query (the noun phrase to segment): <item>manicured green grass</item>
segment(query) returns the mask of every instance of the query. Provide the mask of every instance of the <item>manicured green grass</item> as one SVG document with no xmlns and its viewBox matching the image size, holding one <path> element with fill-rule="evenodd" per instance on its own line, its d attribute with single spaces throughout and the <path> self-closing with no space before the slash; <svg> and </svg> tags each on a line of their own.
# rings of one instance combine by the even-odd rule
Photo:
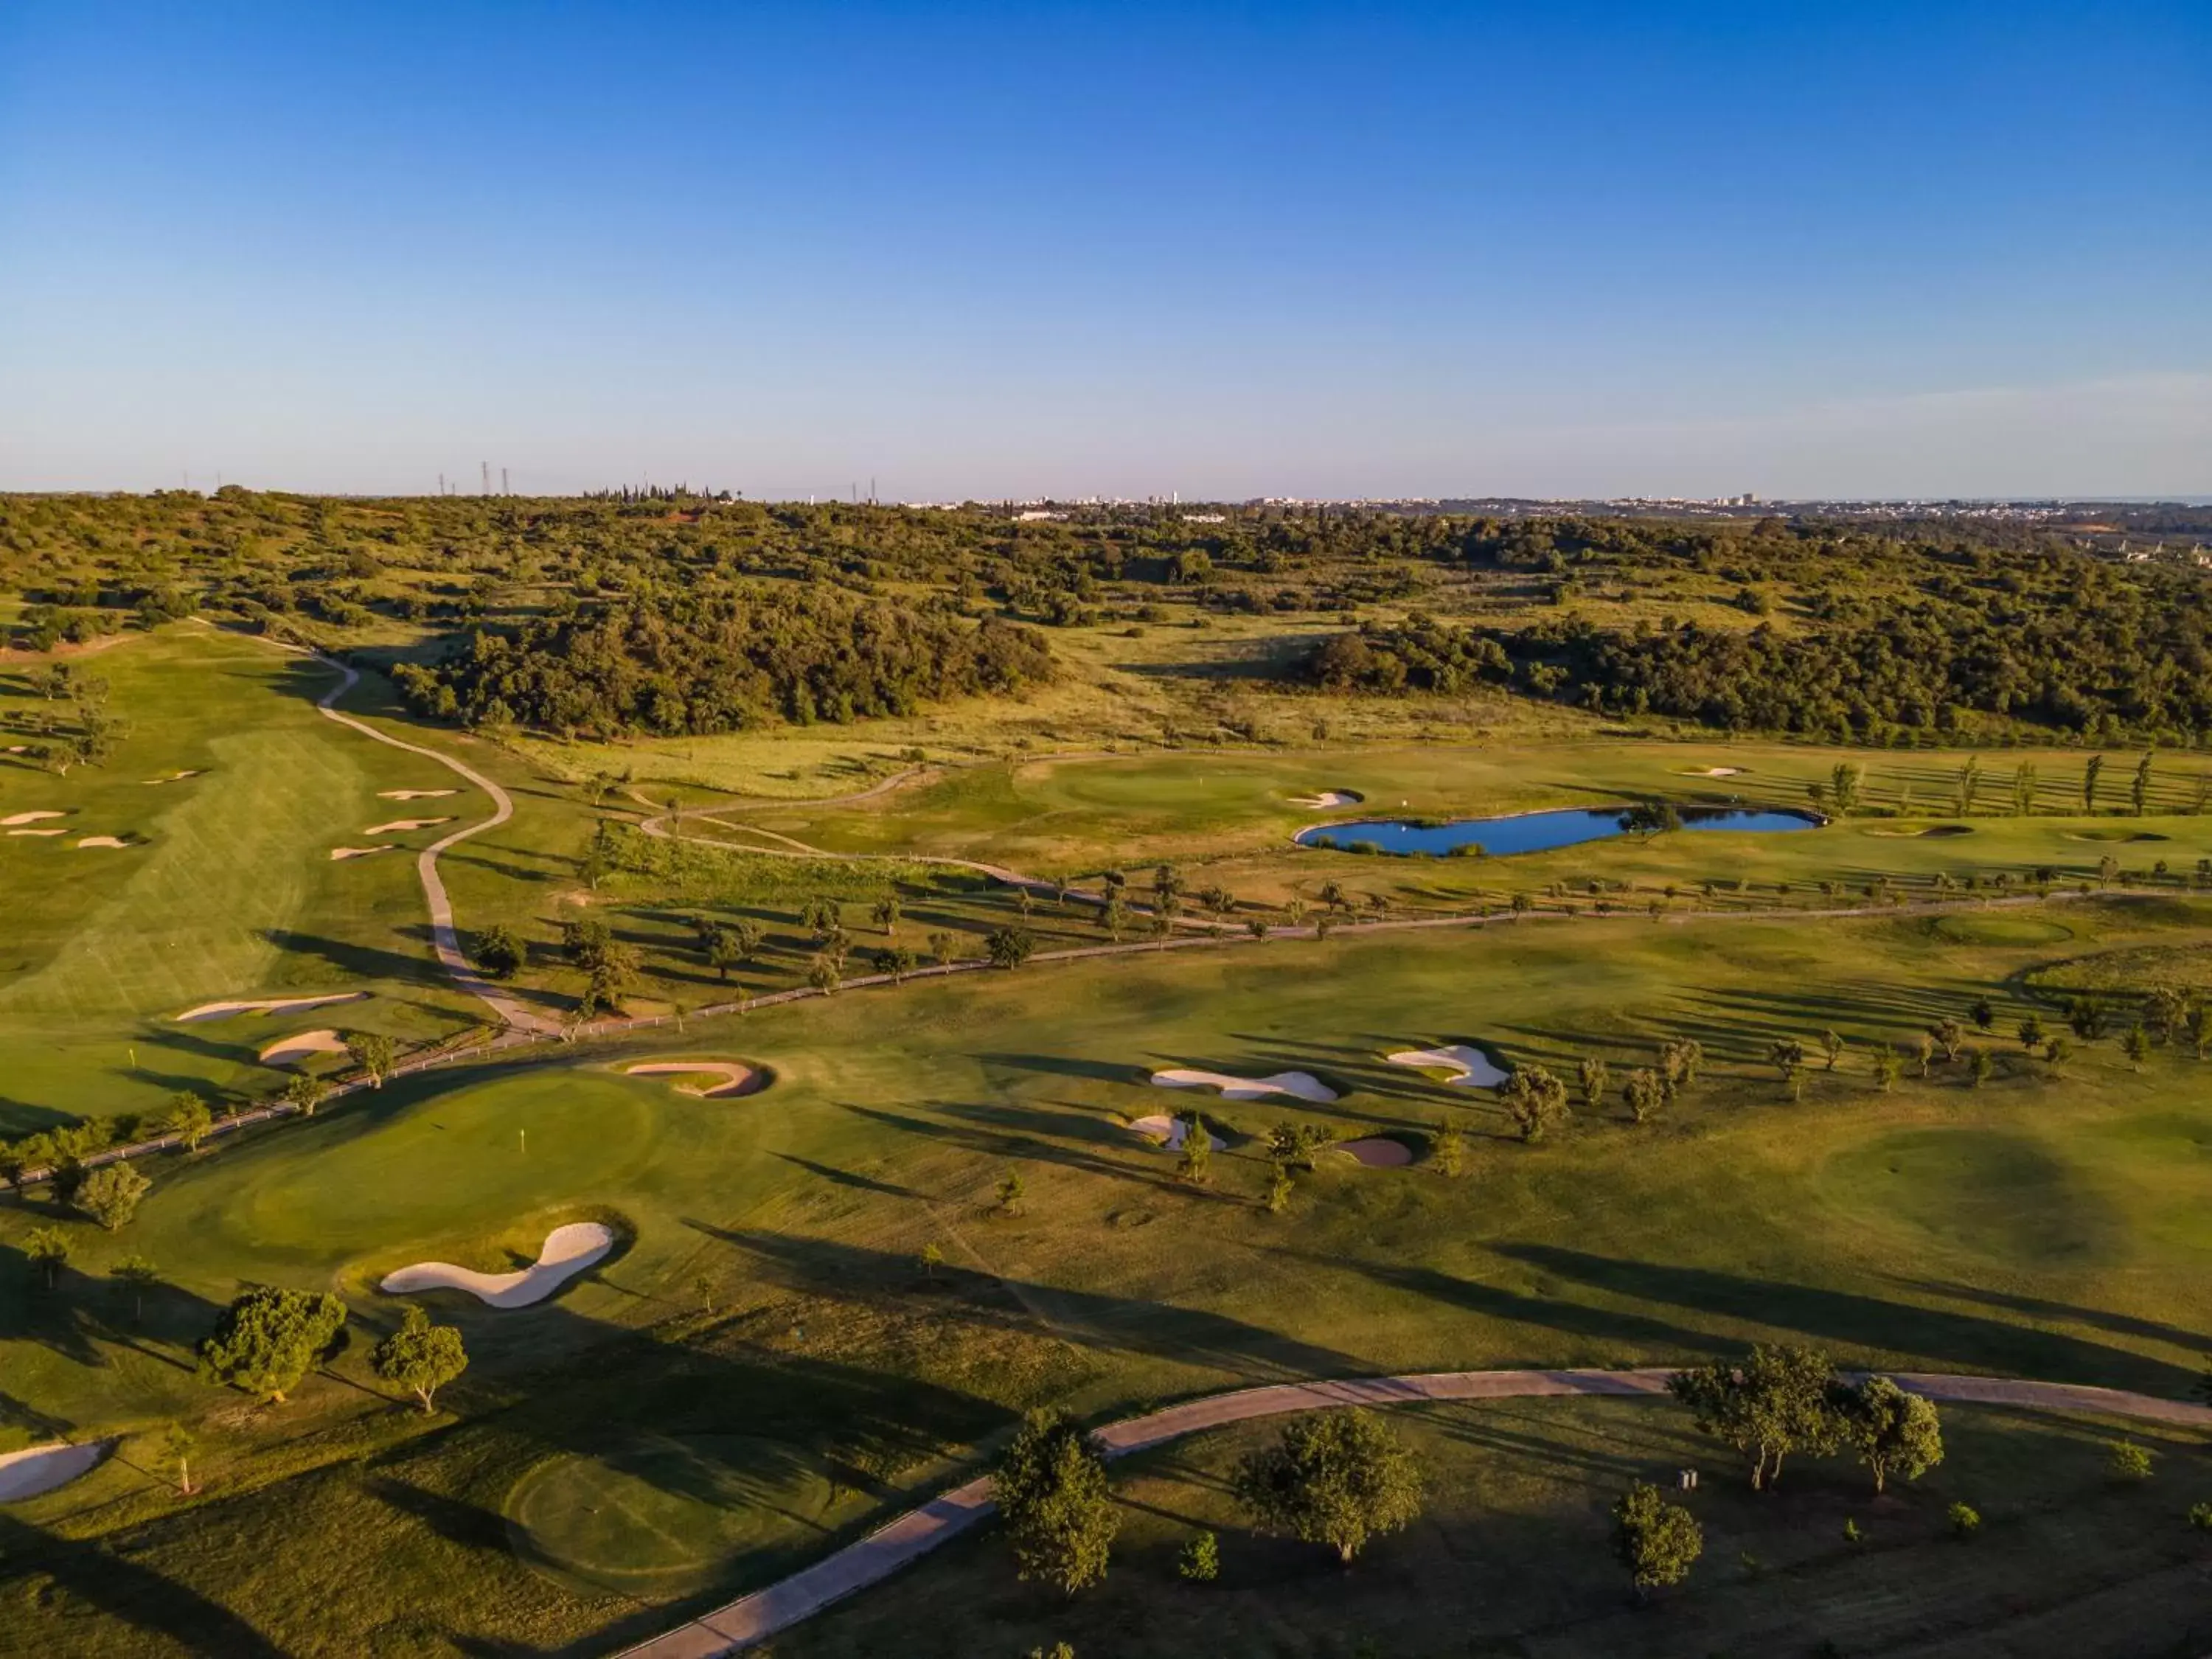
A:
<svg viewBox="0 0 2212 1659">
<path fill-rule="evenodd" d="M 331 674 L 257 641 L 185 624 L 121 641 L 82 661 L 82 672 L 105 677 L 129 734 L 106 764 L 56 776 L 10 759 L 0 785 L 0 816 L 40 810 L 64 812 L 62 837 L 0 837 L 0 875 L 10 898 L 6 941 L 0 953 L 0 1134 L 21 1134 L 68 1115 L 151 1112 L 180 1086 L 216 1095 L 282 1086 L 253 1055 L 286 1031 L 330 1024 L 332 1012 L 179 1027 L 169 1016 L 210 1000 L 371 988 L 374 1002 L 340 1011 L 340 1024 L 417 1039 L 458 1029 L 471 1018 L 428 963 L 420 890 L 408 852 L 333 863 L 331 848 L 366 843 L 361 830 L 395 818 L 482 811 L 476 791 L 411 807 L 377 798 L 378 790 L 456 782 L 425 761 L 379 746 L 319 716 L 313 705 Z M 0 708 L 42 708 L 17 678 L 0 685 Z M 124 850 L 76 848 L 84 835 L 113 835 L 133 842 Z M 437 830 L 376 836 L 411 848 Z M 188 769 L 197 776 L 149 783 Z"/>
<path fill-rule="evenodd" d="M 1956 1066 L 1879 1093 L 1865 1050 L 1991 996 L 2002 1032 L 2030 1006 L 2023 975 L 2057 954 L 2184 939 L 2203 923 L 2195 905 L 2165 900 L 2067 906 L 2063 945 L 1960 942 L 1922 917 L 1846 923 L 1581 921 L 1297 942 L 972 976 L 769 1010 L 665 1040 L 657 1053 L 723 1054 L 776 1068 L 769 1092 L 714 1103 L 607 1070 L 656 1050 L 574 1053 L 575 1063 L 417 1079 L 196 1160 L 162 1160 L 140 1220 L 112 1237 L 65 1222 L 77 1251 L 58 1295 L 35 1290 L 19 1248 L 43 1205 L 0 1209 L 0 1359 L 21 1408 L 92 1432 L 228 1408 L 175 1363 L 241 1279 L 338 1288 L 358 1310 L 355 1343 L 281 1412 L 210 1420 L 209 1503 L 174 1516 L 135 1453 L 24 1512 L 65 1537 L 131 1531 L 154 1583 L 31 1632 L 137 1653 L 153 1608 L 222 1607 L 289 1651 L 322 1652 L 410 1619 L 468 1641 L 551 1643 L 651 1625 L 577 1588 L 619 1577 L 642 1601 L 726 1595 L 912 1498 L 981 1450 L 1021 1406 L 1052 1400 L 1088 1414 L 1268 1377 L 1502 1364 L 1663 1364 L 1776 1336 L 1816 1341 L 1847 1361 L 2024 1374 L 2185 1392 L 2212 1308 L 2200 1188 L 2212 1123 L 2197 1064 L 2168 1048 L 2136 1073 L 2107 1042 L 2079 1054 L 2059 1079 L 1998 1038 L 1998 1076 L 1975 1090 Z M 430 1255 L 491 1267 L 529 1259 L 551 1223 L 593 1215 L 619 1224 L 625 1249 L 541 1309 L 501 1314 L 437 1295 L 476 1359 L 429 1432 L 373 1389 L 364 1351 L 397 1310 L 368 1286 L 386 1269 Z M 1680 1034 L 1705 1042 L 1711 1075 L 1661 1123 L 1637 1128 L 1611 1100 L 1541 1146 L 1515 1143 L 1498 1109 L 1380 1058 L 1402 1044 L 1473 1039 L 1566 1073 L 1583 1053 L 1624 1070 Z M 1322 1161 L 1279 1218 L 1259 1210 L 1264 1131 L 1280 1120 L 1419 1140 L 1449 1115 L 1472 1132 L 1465 1176 Z M 1304 1068 L 1346 1091 L 1329 1108 L 1163 1094 L 1145 1076 L 1175 1063 L 1250 1075 Z M 1126 1121 L 1195 1103 L 1230 1136 L 1210 1190 L 1190 1191 Z M 1843 1068 L 1789 1103 L 1764 1060 L 1771 1040 L 1833 1026 L 1850 1041 Z M 104 1271 L 126 1250 L 150 1254 L 171 1281 L 138 1319 Z M 757 1536 L 713 1498 L 725 1475 L 747 1491 L 789 1494 L 787 1520 Z M 772 1481 L 736 1455 L 704 1486 L 692 1460 L 766 1435 L 786 1452 Z M 549 1537 L 550 1574 L 516 1558 L 508 1528 L 519 1506 Z M 589 1515 L 601 1489 L 644 1517 L 634 1531 Z M 1020 1214 L 997 1214 L 994 1188 L 1009 1168 L 1025 1176 Z M 867 1499 L 817 1502 L 822 1469 Z M 645 1458 L 636 1437 L 653 1433 L 692 1450 Z"/>
</svg>

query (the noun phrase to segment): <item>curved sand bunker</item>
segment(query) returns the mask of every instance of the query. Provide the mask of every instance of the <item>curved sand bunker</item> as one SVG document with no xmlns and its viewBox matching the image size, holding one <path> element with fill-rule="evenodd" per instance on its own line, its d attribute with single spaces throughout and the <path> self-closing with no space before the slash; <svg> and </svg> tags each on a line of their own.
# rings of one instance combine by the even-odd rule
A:
<svg viewBox="0 0 2212 1659">
<path fill-rule="evenodd" d="M 66 814 L 59 809 L 21 811 L 0 818 L 0 826 L 15 826 L 63 817 Z"/>
<path fill-rule="evenodd" d="M 1296 1071 L 1277 1073 L 1264 1079 L 1249 1079 L 1217 1073 L 1186 1068 L 1176 1068 L 1152 1073 L 1150 1080 L 1154 1086 L 1174 1088 L 1214 1088 L 1229 1099 L 1255 1099 L 1272 1094 L 1285 1094 L 1318 1103 L 1334 1103 L 1338 1094 L 1309 1073 Z"/>
<path fill-rule="evenodd" d="M 337 848 L 330 850 L 329 856 L 331 860 L 338 861 L 356 859 L 392 849 L 392 844 L 382 844 L 376 846 L 363 848 Z"/>
<path fill-rule="evenodd" d="M 613 1248 L 612 1231 L 599 1223 L 576 1223 L 555 1228 L 546 1237 L 537 1261 L 527 1269 L 504 1274 L 485 1274 L 442 1262 L 417 1263 L 397 1270 L 382 1279 L 378 1288 L 386 1293 L 404 1294 L 434 1289 L 457 1289 L 469 1291 L 491 1308 L 511 1309 L 530 1305 L 550 1297 L 564 1283 L 604 1258 Z"/>
<path fill-rule="evenodd" d="M 434 817 L 397 820 L 365 829 L 362 833 L 369 836 L 410 831 L 447 823 L 455 820 L 450 817 Z"/>
<path fill-rule="evenodd" d="M 1402 1142 L 1393 1139 L 1375 1137 L 1339 1143 L 1333 1150 L 1349 1155 L 1365 1167 L 1399 1167 L 1410 1165 L 1413 1161 L 1412 1150 Z"/>
<path fill-rule="evenodd" d="M 199 1005 L 173 1017 L 175 1022 L 185 1023 L 220 1018 L 240 1012 L 260 1013 L 284 1012 L 363 1000 L 370 994 L 366 990 L 301 997 L 259 1000 L 233 1000 Z"/>
<path fill-rule="evenodd" d="M 333 1030 L 320 1030 L 301 1033 L 279 1040 L 261 1050 L 258 1057 L 262 1064 L 277 1066 L 303 1062 L 317 1054 L 347 1053 L 347 1045 Z"/>
<path fill-rule="evenodd" d="M 147 786 L 158 785 L 185 780 L 203 775 L 202 770 L 195 769 L 177 771 L 164 776 L 151 778 L 143 781 Z"/>
<path fill-rule="evenodd" d="M 1427 1071 L 1446 1071 L 1456 1073 L 1445 1080 L 1454 1086 L 1493 1088 L 1506 1082 L 1510 1075 L 1481 1050 L 1462 1043 L 1431 1049 L 1402 1051 L 1389 1054 L 1386 1058 L 1391 1063 Z"/>
<path fill-rule="evenodd" d="M 1181 1151 L 1187 1138 L 1189 1126 L 1182 1119 L 1164 1114 L 1154 1114 L 1135 1119 L 1128 1126 L 1131 1131 L 1170 1151 Z M 1224 1139 L 1209 1131 L 1207 1138 L 1212 1151 L 1224 1151 L 1227 1144 Z"/>
<path fill-rule="evenodd" d="M 1734 766 L 1717 766 L 1700 769 L 1687 769 L 1680 775 L 1711 778 L 1730 777 L 1742 775 L 1747 769 Z"/>
<path fill-rule="evenodd" d="M 7 834 L 12 836 L 58 836 L 65 833 L 64 830 L 58 828 L 41 829 L 18 829 L 8 830 Z"/>
<path fill-rule="evenodd" d="M 459 793 L 457 788 L 430 788 L 427 789 L 398 789 L 379 792 L 378 798 L 404 801 L 422 799 L 432 799 L 447 797 Z"/>
<path fill-rule="evenodd" d="M 103 1461 L 116 1443 L 111 1439 L 73 1444 L 64 1443 L 33 1448 L 0 1455 L 0 1502 L 15 1501 L 52 1491 L 82 1476 Z"/>
<path fill-rule="evenodd" d="M 1311 810 L 1322 810 L 1360 804 L 1365 799 L 1361 793 L 1346 790 L 1337 790 L 1291 798 L 1291 804 Z"/>
<path fill-rule="evenodd" d="M 110 836 L 96 836 L 81 838 L 75 843 L 76 849 L 101 848 L 125 848 L 131 844 L 124 839 Z"/>
<path fill-rule="evenodd" d="M 726 1098 L 760 1092 L 773 1079 L 769 1071 L 735 1062 L 691 1060 L 640 1063 L 623 1067 L 626 1075 L 689 1075 L 720 1081 L 694 1084 L 678 1083 L 673 1085 L 678 1092 L 703 1098 Z"/>
</svg>

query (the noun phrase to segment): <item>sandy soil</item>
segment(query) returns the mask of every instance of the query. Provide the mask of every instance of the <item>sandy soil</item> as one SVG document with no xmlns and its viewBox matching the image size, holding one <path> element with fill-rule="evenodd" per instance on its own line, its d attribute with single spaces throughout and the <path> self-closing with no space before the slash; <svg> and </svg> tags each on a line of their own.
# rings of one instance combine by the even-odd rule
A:
<svg viewBox="0 0 2212 1659">
<path fill-rule="evenodd" d="M 66 814 L 59 809 L 21 811 L 0 818 L 0 826 L 14 826 L 62 817 Z"/>
<path fill-rule="evenodd" d="M 82 838 L 76 842 L 77 849 L 97 848 L 125 848 L 130 844 L 119 837 L 106 836 L 96 836 Z"/>
<path fill-rule="evenodd" d="M 530 1305 L 549 1297 L 565 1282 L 605 1257 L 612 1249 L 614 1239 L 611 1230 L 599 1223 L 578 1223 L 556 1228 L 547 1236 L 537 1261 L 527 1269 L 503 1274 L 486 1274 L 442 1262 L 417 1263 L 397 1270 L 381 1280 L 379 1288 L 386 1293 L 399 1294 L 442 1288 L 465 1290 L 495 1309 L 512 1309 Z"/>
<path fill-rule="evenodd" d="M 331 849 L 328 854 L 331 861 L 349 860 L 387 850 L 394 850 L 389 843 L 365 848 L 342 847 Z"/>
<path fill-rule="evenodd" d="M 18 829 L 8 830 L 7 834 L 12 836 L 58 836 L 66 833 L 63 829 L 58 828 L 44 829 Z"/>
<path fill-rule="evenodd" d="M 1492 1089 L 1507 1081 L 1509 1075 L 1480 1050 L 1466 1045 L 1452 1045 L 1435 1049 L 1395 1052 L 1386 1057 L 1391 1063 L 1424 1070 L 1445 1070 L 1458 1073 L 1448 1080 L 1454 1085 Z"/>
<path fill-rule="evenodd" d="M 404 801 L 422 799 L 447 798 L 460 792 L 456 788 L 431 788 L 428 789 L 400 789 L 380 792 L 378 798 Z"/>
<path fill-rule="evenodd" d="M 1328 791 L 1309 795 L 1292 798 L 1292 804 L 1310 810 L 1322 810 L 1357 805 L 1364 801 L 1364 796 L 1356 792 L 1344 791 Z"/>
<path fill-rule="evenodd" d="M 41 1446 L 0 1455 L 0 1502 L 15 1501 L 52 1491 L 82 1476 L 103 1461 L 116 1443 L 109 1439 L 77 1443 Z"/>
<path fill-rule="evenodd" d="M 704 1098 L 730 1097 L 758 1092 L 766 1087 L 771 1078 L 766 1071 L 734 1062 L 702 1060 L 654 1062 L 631 1065 L 623 1068 L 628 1075 L 690 1075 L 721 1080 L 712 1084 L 674 1084 L 677 1091 Z"/>
<path fill-rule="evenodd" d="M 346 1053 L 346 1045 L 333 1030 L 319 1030 L 298 1034 L 280 1040 L 262 1049 L 258 1057 L 263 1064 L 278 1066 L 303 1062 L 317 1054 Z"/>
<path fill-rule="evenodd" d="M 271 1013 L 289 1012 L 364 1000 L 370 994 L 365 990 L 292 998 L 227 1000 L 199 1005 L 173 1017 L 174 1022 L 184 1023 L 216 1019 L 239 1013 Z"/>
<path fill-rule="evenodd" d="M 1278 1073 L 1264 1079 L 1249 1079 L 1221 1073 L 1184 1068 L 1176 1068 L 1153 1073 L 1150 1080 L 1156 1086 L 1176 1088 L 1203 1087 L 1218 1089 L 1225 1099 L 1255 1099 L 1272 1094 L 1285 1094 L 1317 1103 L 1333 1103 L 1338 1097 L 1336 1093 L 1309 1073 L 1295 1071 Z"/>
<path fill-rule="evenodd" d="M 1164 1114 L 1155 1114 L 1135 1119 L 1128 1126 L 1133 1132 L 1170 1151 L 1181 1151 L 1188 1134 L 1188 1126 L 1183 1120 Z M 1208 1139 L 1212 1151 L 1226 1150 L 1226 1141 L 1208 1131 Z"/>
<path fill-rule="evenodd" d="M 395 820 L 364 830 L 362 833 L 368 836 L 405 832 L 447 823 L 454 821 L 450 816 L 435 817 Z"/>
<path fill-rule="evenodd" d="M 1334 1150 L 1348 1154 L 1363 1165 L 1370 1167 L 1400 1167 L 1413 1163 L 1412 1151 L 1402 1142 L 1389 1138 L 1366 1138 L 1338 1144 Z"/>
</svg>

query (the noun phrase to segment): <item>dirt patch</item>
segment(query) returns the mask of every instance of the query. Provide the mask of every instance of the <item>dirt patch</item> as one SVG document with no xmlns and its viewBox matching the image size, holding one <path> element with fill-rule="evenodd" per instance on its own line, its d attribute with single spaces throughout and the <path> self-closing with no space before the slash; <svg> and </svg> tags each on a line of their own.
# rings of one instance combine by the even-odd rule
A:
<svg viewBox="0 0 2212 1659">
<path fill-rule="evenodd" d="M 1412 1151 L 1402 1142 L 1390 1138 L 1371 1137 L 1340 1143 L 1334 1150 L 1349 1155 L 1365 1167 L 1401 1167 L 1409 1165 L 1413 1161 Z"/>
</svg>

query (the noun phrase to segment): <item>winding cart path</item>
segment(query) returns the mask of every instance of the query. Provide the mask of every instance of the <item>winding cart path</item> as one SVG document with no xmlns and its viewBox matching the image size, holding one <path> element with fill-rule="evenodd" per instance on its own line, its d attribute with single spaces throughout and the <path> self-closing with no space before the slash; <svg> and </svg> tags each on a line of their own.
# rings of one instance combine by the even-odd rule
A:
<svg viewBox="0 0 2212 1659">
<path fill-rule="evenodd" d="M 1105 1425 L 1092 1437 L 1105 1457 L 1114 1459 L 1220 1426 L 1261 1418 L 1346 1406 L 1387 1406 L 1414 1402 L 1576 1395 L 1664 1398 L 1672 1367 L 1626 1370 L 1510 1370 L 1430 1373 L 1272 1385 L 1224 1392 Z M 623 1659 L 719 1659 L 763 1642 L 842 1599 L 882 1581 L 988 1517 L 994 1508 L 988 1474 L 949 1491 L 794 1574 L 628 1650 Z M 2212 1428 L 2212 1407 L 2135 1393 L 2082 1385 L 1958 1374 L 1894 1373 L 1900 1386 L 1935 1401 L 2140 1419 L 2172 1425 Z"/>
</svg>

